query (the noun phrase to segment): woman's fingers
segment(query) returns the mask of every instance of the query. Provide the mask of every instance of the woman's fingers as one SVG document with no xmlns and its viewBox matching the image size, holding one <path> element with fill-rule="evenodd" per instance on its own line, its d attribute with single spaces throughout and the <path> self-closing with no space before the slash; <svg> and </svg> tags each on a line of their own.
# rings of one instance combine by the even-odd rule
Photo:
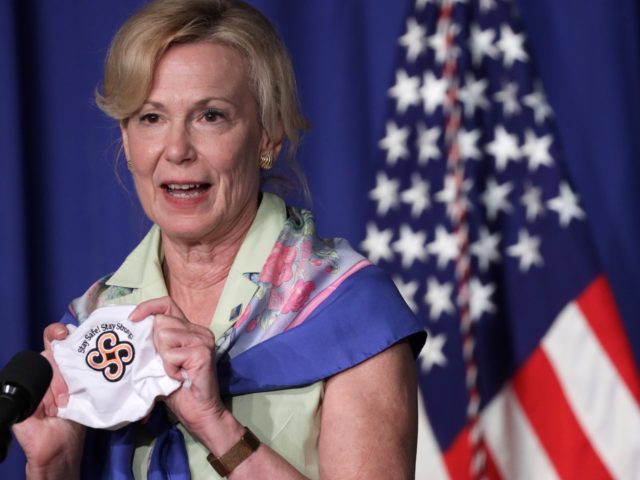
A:
<svg viewBox="0 0 640 480">
<path fill-rule="evenodd" d="M 53 340 L 62 340 L 67 337 L 69 333 L 67 328 L 64 324 L 60 323 L 52 323 L 45 328 L 43 336 L 44 340 L 45 350 L 49 346 Z"/>
<path fill-rule="evenodd" d="M 177 324 L 175 319 L 160 316 L 156 316 L 154 327 L 154 343 L 158 352 L 163 360 L 167 373 L 174 378 L 180 379 L 180 370 L 190 368 L 184 363 L 190 354 L 195 356 L 202 355 L 202 351 L 206 351 L 206 356 L 210 362 L 215 346 L 213 335 L 208 329 L 191 324 Z M 186 352 L 187 356 L 175 357 L 175 351 L 181 351 Z"/>
<path fill-rule="evenodd" d="M 166 317 L 162 315 L 155 316 L 153 336 L 156 349 L 159 351 L 169 348 L 181 346 L 185 347 L 203 344 L 212 349 L 215 345 L 213 334 L 208 329 L 189 323 L 184 323 L 172 317 Z"/>
<path fill-rule="evenodd" d="M 67 328 L 64 324 L 58 323 L 53 323 L 46 327 L 44 333 L 44 342 L 45 350 L 42 354 L 48 360 L 52 367 L 53 373 L 52 381 L 48 390 L 46 396 L 50 395 L 50 399 L 45 404 L 45 410 L 48 415 L 52 416 L 50 412 L 54 411 L 53 415 L 57 414 L 57 407 L 63 407 L 67 405 L 68 401 L 68 388 L 53 356 L 51 343 L 55 340 L 62 340 L 67 337 L 69 333 Z"/>
<path fill-rule="evenodd" d="M 169 376 L 178 380 L 184 380 L 182 371 L 186 369 L 185 363 L 189 363 L 188 356 L 177 356 L 172 352 L 176 349 L 183 349 L 192 355 L 206 356 L 209 363 L 215 346 L 213 335 L 208 329 L 191 323 L 176 303 L 169 296 L 140 303 L 128 317 L 133 321 L 139 321 L 152 315 L 154 316 L 153 333 L 154 344 L 158 353 L 162 359 L 166 371 Z M 204 349 L 207 353 L 195 354 L 198 349 Z"/>
<path fill-rule="evenodd" d="M 151 315 L 164 315 L 178 318 L 184 321 L 187 321 L 186 317 L 179 307 L 169 296 L 156 299 L 154 299 L 140 303 L 132 312 L 129 316 L 129 320 L 134 321 L 139 321 Z"/>
<path fill-rule="evenodd" d="M 165 353 L 165 361 L 170 364 L 177 367 L 176 379 L 184 380 L 184 375 L 180 372 L 183 368 L 185 371 L 208 370 L 212 363 L 211 359 L 212 355 L 210 349 L 203 345 L 192 347 L 180 347 L 169 350 Z"/>
<path fill-rule="evenodd" d="M 47 416 L 53 416 L 57 415 L 57 409 L 51 389 L 49 388 L 42 399 L 41 403 L 36 411 L 36 414 L 41 409 L 42 414 Z"/>
<path fill-rule="evenodd" d="M 59 369 L 51 351 L 45 351 L 43 354 L 51 364 L 53 372 L 52 379 L 48 391 L 51 392 L 54 404 L 61 407 L 66 406 L 68 402 L 68 387 Z"/>
<path fill-rule="evenodd" d="M 50 416 L 52 417 L 57 415 L 58 407 L 63 407 L 67 405 L 68 401 L 68 389 L 66 383 L 59 372 L 55 363 L 51 358 L 50 352 L 44 352 L 43 354 L 50 362 L 54 371 L 52 380 L 38 408 L 42 408 L 43 415 Z"/>
</svg>

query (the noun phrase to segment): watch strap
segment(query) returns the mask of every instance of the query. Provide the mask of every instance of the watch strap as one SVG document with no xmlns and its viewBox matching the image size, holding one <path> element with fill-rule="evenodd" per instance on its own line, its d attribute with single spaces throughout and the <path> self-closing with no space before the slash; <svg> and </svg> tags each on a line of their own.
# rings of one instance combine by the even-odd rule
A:
<svg viewBox="0 0 640 480">
<path fill-rule="evenodd" d="M 213 468 L 220 476 L 225 477 L 227 476 L 259 447 L 261 443 L 259 439 L 245 426 L 245 432 L 238 442 L 234 445 L 225 453 L 219 457 L 215 457 L 211 452 L 207 457 L 207 459 Z"/>
</svg>

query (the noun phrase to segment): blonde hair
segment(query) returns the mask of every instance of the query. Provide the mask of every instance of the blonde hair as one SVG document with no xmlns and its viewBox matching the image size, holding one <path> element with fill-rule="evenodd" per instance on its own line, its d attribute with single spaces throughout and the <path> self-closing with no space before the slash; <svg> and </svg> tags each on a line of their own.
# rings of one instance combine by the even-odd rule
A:
<svg viewBox="0 0 640 480">
<path fill-rule="evenodd" d="M 308 197 L 308 191 L 304 177 L 294 157 L 300 142 L 302 132 L 309 127 L 300 110 L 293 70 L 287 51 L 269 21 L 256 9 L 239 0 L 154 0 L 143 7 L 126 21 L 116 34 L 111 44 L 106 60 L 102 91 L 96 90 L 96 103 L 103 112 L 120 123 L 124 123 L 143 106 L 151 89 L 155 68 L 160 58 L 172 45 L 204 41 L 226 45 L 239 51 L 247 61 L 250 85 L 257 103 L 261 125 L 273 141 L 286 140 L 283 146 L 287 165 L 294 177 L 293 181 L 284 177 L 285 183 L 295 183 Z"/>
</svg>

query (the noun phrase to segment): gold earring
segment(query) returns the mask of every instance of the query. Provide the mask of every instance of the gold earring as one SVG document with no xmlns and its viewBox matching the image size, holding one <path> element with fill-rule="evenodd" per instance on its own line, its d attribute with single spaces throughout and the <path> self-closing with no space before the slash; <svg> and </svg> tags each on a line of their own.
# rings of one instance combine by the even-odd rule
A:
<svg viewBox="0 0 640 480">
<path fill-rule="evenodd" d="M 132 163 L 128 158 L 126 162 L 128 170 L 131 171 L 132 171 Z"/>
<path fill-rule="evenodd" d="M 272 168 L 274 163 L 274 161 L 273 156 L 269 153 L 265 153 L 260 155 L 259 165 L 261 169 L 268 170 Z"/>
</svg>

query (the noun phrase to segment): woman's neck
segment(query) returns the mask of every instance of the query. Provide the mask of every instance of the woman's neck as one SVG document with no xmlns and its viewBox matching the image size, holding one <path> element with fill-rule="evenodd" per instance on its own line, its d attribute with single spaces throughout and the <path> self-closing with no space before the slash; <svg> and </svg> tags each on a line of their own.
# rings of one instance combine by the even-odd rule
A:
<svg viewBox="0 0 640 480">
<path fill-rule="evenodd" d="M 182 310 L 190 321 L 206 326 L 210 324 L 227 277 L 240 247 L 255 217 L 255 212 L 240 219 L 225 236 L 201 243 L 185 242 L 162 235 L 162 242 L 164 255 L 163 270 L 165 281 L 169 294 Z"/>
</svg>

